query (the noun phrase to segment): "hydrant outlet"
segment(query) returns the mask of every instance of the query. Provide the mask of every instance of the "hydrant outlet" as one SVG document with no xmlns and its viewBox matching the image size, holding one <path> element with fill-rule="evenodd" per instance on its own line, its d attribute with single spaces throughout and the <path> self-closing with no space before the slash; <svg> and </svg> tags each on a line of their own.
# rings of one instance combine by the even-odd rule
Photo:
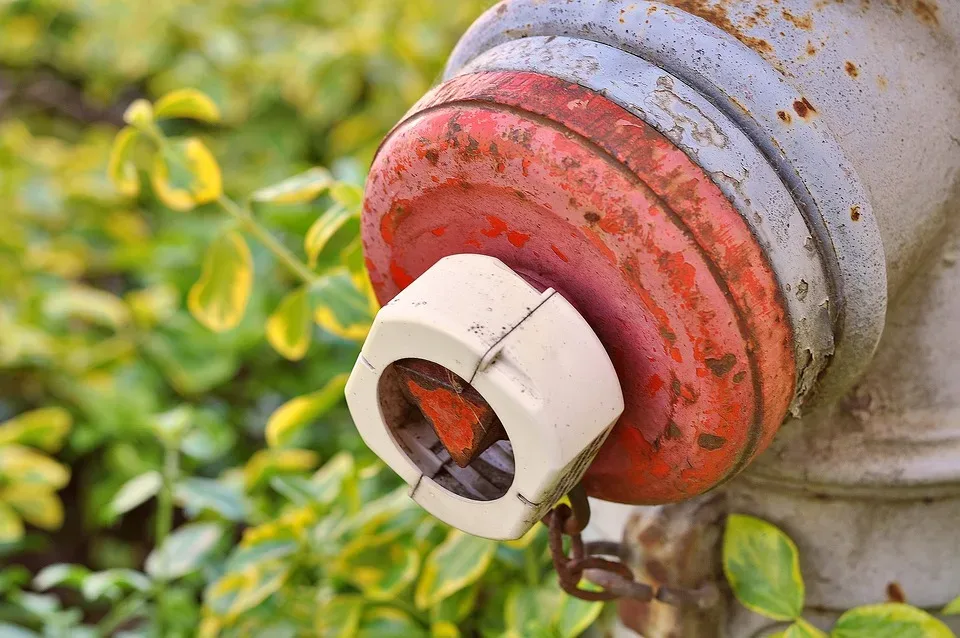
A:
<svg viewBox="0 0 960 638">
<path fill-rule="evenodd" d="M 368 446 L 411 486 L 410 496 L 434 516 L 471 534 L 498 539 L 519 538 L 580 480 L 625 407 L 619 381 L 603 345 L 577 310 L 555 289 L 540 291 L 494 257 L 463 254 L 441 259 L 380 310 L 347 385 L 347 401 L 359 430 Z"/>
</svg>

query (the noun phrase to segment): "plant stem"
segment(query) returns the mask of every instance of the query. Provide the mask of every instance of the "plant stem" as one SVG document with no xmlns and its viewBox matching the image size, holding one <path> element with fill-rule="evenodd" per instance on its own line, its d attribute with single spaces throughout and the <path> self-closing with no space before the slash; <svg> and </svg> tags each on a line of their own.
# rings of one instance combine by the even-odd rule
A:
<svg viewBox="0 0 960 638">
<path fill-rule="evenodd" d="M 177 447 L 169 442 L 164 444 L 164 462 L 162 474 L 162 484 L 158 499 L 155 547 L 161 552 L 164 542 L 171 532 L 174 512 L 173 493 L 173 486 L 177 479 L 179 471 L 179 460 Z M 162 575 L 157 578 L 155 593 L 156 597 L 156 610 L 155 627 L 157 635 L 162 638 L 164 634 L 163 628 L 166 602 L 166 577 Z"/>
<path fill-rule="evenodd" d="M 254 218 L 247 209 L 242 207 L 226 196 L 222 196 L 217 200 L 220 206 L 235 219 L 239 221 L 245 229 L 259 241 L 296 276 L 306 284 L 310 284 L 316 281 L 317 277 L 309 268 L 292 253 L 275 237 Z"/>
</svg>

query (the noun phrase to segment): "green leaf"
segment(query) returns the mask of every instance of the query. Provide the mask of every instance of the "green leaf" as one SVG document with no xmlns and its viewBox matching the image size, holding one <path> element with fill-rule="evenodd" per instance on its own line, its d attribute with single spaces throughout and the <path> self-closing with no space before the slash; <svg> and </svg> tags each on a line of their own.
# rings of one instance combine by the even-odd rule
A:
<svg viewBox="0 0 960 638">
<path fill-rule="evenodd" d="M 390 607 L 373 607 L 364 611 L 359 630 L 356 634 L 356 638 L 427 638 L 428 632 L 408 614 L 402 610 Z"/>
<path fill-rule="evenodd" d="M 107 174 L 117 191 L 122 195 L 128 197 L 134 197 L 140 193 L 140 182 L 137 169 L 131 158 L 139 133 L 134 127 L 124 127 L 116 136 L 108 159 Z"/>
<path fill-rule="evenodd" d="M 139 475 L 123 484 L 111 501 L 108 507 L 113 516 L 118 516 L 134 509 L 158 494 L 163 484 L 163 479 L 159 472 L 152 470 Z"/>
<path fill-rule="evenodd" d="M 82 565 L 74 564 L 59 563 L 50 565 L 42 569 L 36 576 L 33 581 L 33 587 L 38 590 L 43 591 L 55 587 L 60 587 L 65 586 L 75 588 L 80 588 L 85 578 L 92 573 L 88 568 Z"/>
<path fill-rule="evenodd" d="M 361 341 L 365 338 L 375 314 L 371 299 L 359 289 L 348 271 L 344 268 L 339 268 L 321 277 L 311 285 L 310 292 L 315 322 L 329 332 L 348 340 Z"/>
<path fill-rule="evenodd" d="M 271 415 L 266 426 L 265 436 L 270 447 L 281 447 L 291 442 L 301 430 L 326 413 L 343 400 L 345 386 L 348 374 L 341 374 L 330 380 L 322 389 L 307 395 L 295 398 L 282 405 Z"/>
<path fill-rule="evenodd" d="M 832 629 L 830 638 L 954 638 L 954 634 L 941 622 L 925 612 L 909 605 L 898 603 L 885 603 L 858 607 L 843 614 Z"/>
<path fill-rule="evenodd" d="M 757 518 L 735 514 L 728 517 L 723 546 L 723 558 L 724 572 L 738 600 L 746 607 L 762 615 L 776 620 L 787 621 L 796 619 L 802 613 L 804 598 L 804 585 L 801 574 L 797 549 L 792 540 L 778 528 Z"/>
<path fill-rule="evenodd" d="M 23 522 L 14 510 L 4 502 L 0 502 L 0 543 L 10 543 L 18 541 L 23 537 L 24 531 Z"/>
<path fill-rule="evenodd" d="M 575 638 L 585 632 L 596 620 L 602 611 L 604 603 L 585 601 L 571 596 L 561 591 L 559 598 L 559 607 L 554 619 L 553 624 L 561 638 Z"/>
<path fill-rule="evenodd" d="M 17 444 L 11 444 L 0 447 L 0 476 L 5 478 L 12 483 L 20 483 L 37 486 L 43 486 L 51 490 L 57 490 L 63 487 L 69 482 L 70 472 L 67 467 L 58 463 L 45 455 L 34 450 Z"/>
<path fill-rule="evenodd" d="M 76 319 L 115 330 L 128 326 L 131 318 L 128 306 L 118 297 L 110 292 L 76 284 L 50 294 L 45 300 L 43 308 L 46 315 L 53 320 Z"/>
<path fill-rule="evenodd" d="M 0 637 L 5 638 L 40 638 L 40 634 L 34 632 L 25 628 L 5 622 L 0 621 Z"/>
<path fill-rule="evenodd" d="M 360 589 L 368 599 L 376 601 L 387 601 L 396 597 L 416 580 L 420 564 L 420 557 L 416 550 L 388 540 L 385 542 L 375 537 L 362 537 L 338 556 L 332 572 Z"/>
<path fill-rule="evenodd" d="M 329 209 L 312 224 L 305 237 L 304 246 L 311 267 L 315 267 L 319 256 L 330 239 L 352 218 L 358 217 L 359 209 L 352 210 L 339 205 L 335 205 Z"/>
<path fill-rule="evenodd" d="M 167 537 L 161 546 L 153 550 L 147 558 L 145 565 L 146 570 L 152 577 L 167 580 L 181 577 L 200 568 L 205 558 L 215 547 L 223 535 L 222 525 L 215 523 L 192 523 L 180 527 Z"/>
<path fill-rule="evenodd" d="M 487 571 L 496 550 L 497 542 L 468 535 L 458 530 L 451 530 L 445 541 L 434 550 L 427 558 L 415 593 L 415 602 L 418 609 L 428 609 L 445 598 L 478 580 Z"/>
<path fill-rule="evenodd" d="M 29 411 L 0 424 L 0 446 L 15 443 L 23 445 L 37 447 L 49 452 L 56 452 L 62 447 L 63 441 L 72 424 L 72 418 L 69 412 L 60 407 L 50 407 Z"/>
<path fill-rule="evenodd" d="M 239 233 L 232 231 L 218 237 L 208 249 L 204 262 L 201 278 L 190 290 L 188 297 L 188 307 L 192 315 L 207 328 L 215 332 L 222 332 L 236 327 L 244 316 L 252 288 L 253 278 L 253 261 L 247 244 Z"/>
<path fill-rule="evenodd" d="M 89 601 L 105 598 L 115 601 L 122 597 L 125 592 L 132 591 L 144 592 L 149 590 L 152 584 L 149 578 L 141 572 L 129 569 L 116 568 L 91 574 L 84 579 L 81 590 L 85 599 Z"/>
<path fill-rule="evenodd" d="M 479 583 L 475 583 L 445 598 L 430 610 L 431 620 L 435 623 L 447 623 L 458 624 L 463 620 L 474 610 L 481 587 Z"/>
<path fill-rule="evenodd" d="M 294 361 L 302 359 L 309 348 L 312 332 L 310 305 L 306 287 L 301 287 L 287 294 L 281 302 L 274 313 L 268 318 L 265 329 L 267 340 L 276 351 L 289 360 Z"/>
<path fill-rule="evenodd" d="M 430 632 L 431 638 L 461 638 L 461 633 L 455 624 L 448 622 L 440 621 L 431 624 Z"/>
<path fill-rule="evenodd" d="M 768 638 L 827 638 L 827 635 L 814 626 L 810 624 L 802 618 L 799 618 L 785 630 Z"/>
<path fill-rule="evenodd" d="M 344 484 L 354 477 L 356 468 L 353 457 L 350 453 L 341 451 L 325 463 L 311 478 L 312 492 L 316 501 L 325 505 L 333 503 L 344 491 Z"/>
<path fill-rule="evenodd" d="M 507 629 L 520 636 L 526 636 L 530 630 L 531 625 L 544 626 L 558 615 L 559 609 L 559 589 L 543 587 L 531 587 L 526 585 L 516 584 L 511 587 L 504 604 L 504 618 Z"/>
<path fill-rule="evenodd" d="M 315 167 L 305 172 L 285 180 L 279 183 L 259 190 L 253 193 L 251 199 L 256 202 L 267 202 L 281 204 L 306 203 L 313 200 L 329 188 L 334 179 L 326 169 Z"/>
<path fill-rule="evenodd" d="M 155 154 L 151 174 L 151 181 L 156 196 L 169 208 L 183 212 L 192 210 L 195 206 L 215 201 L 223 195 L 221 170 L 214 156 L 198 138 L 183 138 L 169 141 Z"/>
<path fill-rule="evenodd" d="M 166 119 L 183 118 L 203 121 L 212 123 L 220 121 L 220 111 L 214 102 L 205 94 L 195 89 L 187 88 L 167 93 L 154 104 L 154 114 L 157 120 Z"/>
<path fill-rule="evenodd" d="M 364 605 L 363 597 L 358 595 L 338 595 L 327 601 L 319 607 L 315 619 L 315 629 L 316 635 L 326 638 L 354 638 L 359 627 Z"/>
<path fill-rule="evenodd" d="M 255 564 L 278 561 L 295 553 L 299 548 L 299 542 L 291 533 L 282 536 L 260 539 L 253 543 L 244 543 L 233 551 L 227 562 L 227 570 L 233 572 L 240 572 Z"/>
<path fill-rule="evenodd" d="M 213 511 L 225 519 L 238 522 L 244 521 L 248 512 L 248 507 L 244 494 L 240 488 L 217 480 L 195 477 L 191 477 L 180 480 L 175 486 L 174 495 L 177 502 L 195 516 L 206 510 Z"/>
<path fill-rule="evenodd" d="M 180 442 L 192 423 L 194 415 L 192 407 L 188 405 L 179 405 L 167 411 L 154 415 L 150 419 L 150 426 L 160 440 L 173 448 L 179 447 Z"/>
<path fill-rule="evenodd" d="M 960 615 L 960 596 L 959 596 L 953 600 L 945 606 L 941 613 L 943 615 Z"/>
</svg>

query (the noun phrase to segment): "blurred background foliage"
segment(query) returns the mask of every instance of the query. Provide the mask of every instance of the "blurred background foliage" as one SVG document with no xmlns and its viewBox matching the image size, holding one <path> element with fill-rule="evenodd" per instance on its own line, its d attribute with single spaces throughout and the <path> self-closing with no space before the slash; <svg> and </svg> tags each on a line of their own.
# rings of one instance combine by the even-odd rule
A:
<svg viewBox="0 0 960 638">
<path fill-rule="evenodd" d="M 436 81 L 454 41 L 491 0 L 205 0 L 0 0 L 0 566 L 0 636 L 194 636 L 336 636 L 575 636 L 600 612 L 599 605 L 569 600 L 552 584 L 542 529 L 515 543 L 499 545 L 453 533 L 411 505 L 395 479 L 363 446 L 339 397 L 362 338 L 366 307 L 356 247 L 358 190 L 376 146 L 389 127 Z M 182 153 L 157 169 L 157 140 L 141 132 L 116 167 L 107 165 L 130 103 L 147 104 L 187 86 L 209 96 L 217 117 L 176 114 L 155 124 L 168 155 Z M 217 179 L 214 197 L 198 197 L 190 182 L 196 143 L 210 151 L 201 157 Z M 245 282 L 239 315 L 215 305 L 236 295 L 235 282 Z"/>
</svg>

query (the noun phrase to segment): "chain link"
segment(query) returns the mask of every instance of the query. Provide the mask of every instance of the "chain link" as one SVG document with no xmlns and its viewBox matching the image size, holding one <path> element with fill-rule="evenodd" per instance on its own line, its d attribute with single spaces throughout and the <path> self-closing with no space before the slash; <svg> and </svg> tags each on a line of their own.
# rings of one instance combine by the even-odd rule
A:
<svg viewBox="0 0 960 638">
<path fill-rule="evenodd" d="M 559 504 L 544 517 L 543 522 L 549 527 L 549 548 L 561 588 L 571 596 L 588 601 L 607 601 L 624 598 L 645 602 L 656 600 L 673 606 L 690 605 L 703 609 L 713 606 L 719 601 L 719 591 L 714 583 L 709 582 L 696 589 L 677 588 L 664 586 L 657 587 L 635 581 L 633 572 L 623 561 L 627 558 L 625 548 L 621 543 L 605 541 L 584 544 L 581 533 L 589 521 L 590 513 L 589 504 L 583 489 L 579 484 L 568 496 L 571 505 Z M 600 591 L 582 589 L 579 584 L 583 578 L 601 587 Z M 570 537 L 570 555 L 564 551 L 564 536 Z M 617 560 L 609 560 L 603 556 Z"/>
</svg>

